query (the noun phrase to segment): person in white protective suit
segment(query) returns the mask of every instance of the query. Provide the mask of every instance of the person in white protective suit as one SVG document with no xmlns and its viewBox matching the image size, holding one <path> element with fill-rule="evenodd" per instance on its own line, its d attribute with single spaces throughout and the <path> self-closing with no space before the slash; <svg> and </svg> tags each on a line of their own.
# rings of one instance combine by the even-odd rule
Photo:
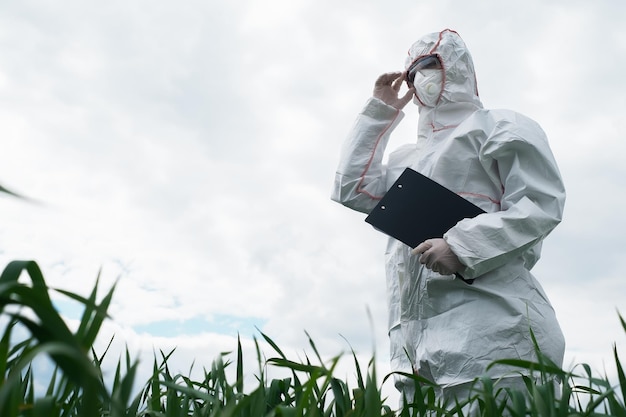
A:
<svg viewBox="0 0 626 417">
<path fill-rule="evenodd" d="M 542 352 L 560 367 L 563 361 L 564 339 L 553 309 L 540 284 L 529 271 L 539 259 L 542 241 L 561 221 L 565 198 L 564 186 L 544 132 L 536 122 L 511 110 L 485 110 L 479 98 L 472 57 L 456 31 L 448 30 L 427 35 L 412 45 L 406 58 L 406 71 L 383 74 L 376 81 L 373 94 L 359 115 L 342 149 L 331 199 L 357 211 L 369 213 L 407 166 L 415 169 L 487 211 L 474 218 L 461 220 L 440 238 L 429 239 L 413 249 L 390 237 L 385 253 L 392 371 L 413 372 L 438 384 L 443 398 L 466 394 L 473 378 L 487 374 L 494 379 L 504 377 L 499 386 L 521 384 L 523 380 L 508 367 L 496 366 L 487 370 L 487 366 L 497 359 L 536 359 L 531 328 Z M 387 164 L 383 165 L 384 152 L 391 133 L 403 117 L 402 109 L 412 99 L 419 107 L 417 142 L 405 145 L 389 154 Z M 413 388 L 411 379 L 396 377 L 396 388 L 408 395 Z M 398 93 L 405 80 L 409 88 L 406 94 Z M 472 285 L 456 277 L 457 271 L 466 279 L 474 279 Z M 428 218 L 415 218 L 414 222 L 429 222 Z"/>
</svg>

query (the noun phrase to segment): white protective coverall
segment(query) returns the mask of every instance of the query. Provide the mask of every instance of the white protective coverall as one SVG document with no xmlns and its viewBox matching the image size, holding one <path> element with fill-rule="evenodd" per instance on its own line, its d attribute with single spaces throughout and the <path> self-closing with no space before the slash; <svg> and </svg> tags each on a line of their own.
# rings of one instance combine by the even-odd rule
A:
<svg viewBox="0 0 626 417">
<path fill-rule="evenodd" d="M 476 278 L 472 286 L 451 275 L 441 275 L 426 268 L 406 245 L 390 237 L 386 253 L 386 270 L 392 371 L 415 372 L 443 387 L 454 388 L 486 373 L 486 367 L 496 359 L 536 359 L 530 333 L 532 328 L 542 352 L 558 365 L 563 365 L 564 339 L 553 309 L 540 284 L 529 271 L 539 258 L 542 241 L 561 220 L 565 198 L 564 186 L 544 132 L 537 123 L 518 113 L 507 110 L 485 110 L 479 100 L 472 58 L 457 32 L 445 30 L 424 37 L 411 46 L 406 63 L 407 68 L 418 56 L 437 54 L 444 70 L 443 92 L 434 108 L 420 105 L 417 143 L 404 145 L 389 155 L 387 166 L 383 165 L 383 154 L 391 133 L 403 116 L 402 112 L 376 98 L 369 99 L 344 143 L 331 198 L 352 209 L 366 213 L 372 209 L 406 167 L 410 167 L 454 191 L 488 212 L 474 218 L 461 220 L 444 235 L 446 242 L 466 267 L 461 273 L 467 279 Z M 494 367 L 487 373 L 494 378 L 512 374 L 512 368 Z M 396 378 L 396 385 L 402 392 L 406 379 Z M 415 218 L 415 222 L 429 222 L 428 218 Z"/>
</svg>

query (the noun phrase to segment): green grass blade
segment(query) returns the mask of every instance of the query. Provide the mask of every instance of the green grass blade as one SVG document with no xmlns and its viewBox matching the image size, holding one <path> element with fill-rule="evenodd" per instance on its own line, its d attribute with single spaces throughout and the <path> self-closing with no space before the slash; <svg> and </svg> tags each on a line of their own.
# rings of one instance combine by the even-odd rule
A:
<svg viewBox="0 0 626 417">
<path fill-rule="evenodd" d="M 0 386 L 2 386 L 4 382 L 9 362 L 9 357 L 11 337 L 12 331 L 16 323 L 16 320 L 11 320 L 6 327 L 0 340 Z"/>
<path fill-rule="evenodd" d="M 154 412 L 161 411 L 161 398 L 159 378 L 159 370 L 160 368 L 155 357 L 153 364 L 153 373 L 151 378 L 149 382 L 150 386 L 149 391 L 150 395 L 149 400 L 149 410 Z"/>
<path fill-rule="evenodd" d="M 286 356 L 273 340 L 266 335 L 264 333 L 260 332 L 261 335 L 266 341 L 283 359 L 287 359 Z"/>
<path fill-rule="evenodd" d="M 243 394 L 244 387 L 243 374 L 243 355 L 240 337 L 239 333 L 237 336 L 237 351 L 236 374 L 236 384 L 235 388 L 238 393 Z"/>
<path fill-rule="evenodd" d="M 71 379 L 74 383 L 86 390 L 96 390 L 101 395 L 106 393 L 95 367 L 84 353 L 73 345 L 59 341 L 44 327 L 24 317 L 18 317 L 19 322 L 29 329 L 32 334 L 39 340 L 40 346 L 50 346 L 47 352 L 67 377 Z"/>
<path fill-rule="evenodd" d="M 267 362 L 279 367 L 282 367 L 311 374 L 319 372 L 326 375 L 329 371 L 325 368 L 316 365 L 304 364 L 281 358 L 268 358 Z"/>
<path fill-rule="evenodd" d="M 623 400 L 626 400 L 626 377 L 618 355 L 616 345 L 614 345 L 613 350 L 616 366 L 621 395 Z"/>
</svg>

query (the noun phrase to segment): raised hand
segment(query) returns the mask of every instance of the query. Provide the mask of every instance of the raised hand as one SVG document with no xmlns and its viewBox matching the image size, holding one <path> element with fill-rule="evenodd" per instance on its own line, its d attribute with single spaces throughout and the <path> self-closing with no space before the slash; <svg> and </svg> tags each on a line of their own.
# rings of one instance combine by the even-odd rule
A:
<svg viewBox="0 0 626 417">
<path fill-rule="evenodd" d="M 401 96 L 399 94 L 400 89 L 405 79 L 405 72 L 393 72 L 391 73 L 386 73 L 379 76 L 375 83 L 373 94 L 373 96 L 394 107 L 399 110 L 403 109 L 411 99 L 414 93 L 414 87 L 411 86 L 405 94 Z"/>
</svg>

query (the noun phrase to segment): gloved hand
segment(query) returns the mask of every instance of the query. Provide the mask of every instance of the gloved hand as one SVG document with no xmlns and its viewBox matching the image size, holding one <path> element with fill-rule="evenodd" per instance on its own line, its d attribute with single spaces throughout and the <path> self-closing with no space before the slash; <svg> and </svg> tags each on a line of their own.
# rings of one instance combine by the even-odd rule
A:
<svg viewBox="0 0 626 417">
<path fill-rule="evenodd" d="M 413 255 L 421 254 L 419 262 L 425 265 L 427 268 L 444 275 L 451 275 L 465 268 L 465 267 L 451 249 L 445 240 L 440 238 L 426 240 L 413 249 L 411 253 Z"/>
<path fill-rule="evenodd" d="M 407 92 L 403 96 L 399 97 L 399 91 L 405 79 L 406 72 L 395 72 L 391 73 L 386 73 L 379 76 L 375 83 L 373 94 L 374 97 L 399 110 L 403 109 L 412 98 L 414 93 L 414 87 L 411 86 Z"/>
</svg>

